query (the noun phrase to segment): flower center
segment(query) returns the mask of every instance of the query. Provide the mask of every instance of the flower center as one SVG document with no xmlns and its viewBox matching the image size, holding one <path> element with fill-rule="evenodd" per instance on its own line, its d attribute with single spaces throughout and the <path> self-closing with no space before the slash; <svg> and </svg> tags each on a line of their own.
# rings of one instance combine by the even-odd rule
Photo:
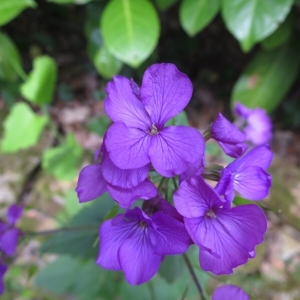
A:
<svg viewBox="0 0 300 300">
<path fill-rule="evenodd" d="M 146 222 L 144 221 L 140 221 L 139 224 L 139 226 L 143 228 L 147 226 Z"/>
<path fill-rule="evenodd" d="M 216 216 L 213 210 L 211 209 L 209 209 L 206 213 L 207 216 L 211 218 L 216 218 Z"/>
<path fill-rule="evenodd" d="M 153 136 L 154 135 L 158 134 L 158 132 L 159 132 L 157 128 L 153 123 L 151 128 L 152 129 L 148 131 L 149 134 Z"/>
</svg>

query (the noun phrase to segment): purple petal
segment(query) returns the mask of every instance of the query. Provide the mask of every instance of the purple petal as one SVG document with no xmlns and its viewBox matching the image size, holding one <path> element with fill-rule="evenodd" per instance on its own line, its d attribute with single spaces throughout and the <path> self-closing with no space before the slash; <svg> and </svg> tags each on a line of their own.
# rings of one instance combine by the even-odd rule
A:
<svg viewBox="0 0 300 300">
<path fill-rule="evenodd" d="M 219 195 L 223 195 L 229 206 L 229 207 L 232 205 L 230 205 L 234 198 L 234 177 L 226 168 L 224 169 L 223 169 L 221 178 L 215 188 L 215 190 Z"/>
<path fill-rule="evenodd" d="M 109 157 L 108 153 L 105 151 L 103 155 L 102 162 L 102 174 L 104 178 L 109 184 L 122 188 L 129 189 L 133 187 L 138 185 L 146 179 L 150 168 L 150 164 L 144 166 L 140 168 L 134 169 L 121 169 L 114 165 Z"/>
<path fill-rule="evenodd" d="M 15 253 L 17 246 L 18 242 L 19 230 L 15 228 L 14 228 L 7 231 L 1 236 L 0 241 L 0 249 L 8 256 L 13 256 Z"/>
<path fill-rule="evenodd" d="M 166 121 L 180 113 L 183 110 L 190 100 L 192 93 L 192 84 L 188 77 L 177 69 L 175 65 L 162 63 L 164 64 L 154 64 L 147 69 L 144 75 L 141 90 L 141 98 L 150 116 L 153 123 L 158 126 L 163 126 Z"/>
<path fill-rule="evenodd" d="M 226 155 L 236 158 L 239 157 L 244 154 L 247 149 L 248 149 L 248 145 L 244 143 L 232 144 L 222 142 L 218 141 L 218 143 L 221 147 Z"/>
<path fill-rule="evenodd" d="M 250 297 L 240 288 L 236 286 L 232 285 L 224 285 L 220 287 L 216 288 L 212 296 L 212 300 L 250 300 Z"/>
<path fill-rule="evenodd" d="M 8 223 L 11 225 L 15 225 L 15 224 L 21 216 L 23 211 L 24 206 L 19 206 L 15 204 L 13 204 L 8 208 L 6 216 L 7 218 Z"/>
<path fill-rule="evenodd" d="M 163 176 L 170 177 L 181 174 L 187 170 L 190 164 L 196 163 L 203 160 L 203 158 L 205 147 L 204 141 L 202 135 L 194 128 L 182 126 L 171 126 L 166 128 L 158 134 L 152 137 L 151 148 L 150 146 L 149 154 L 152 164 L 156 171 Z"/>
<path fill-rule="evenodd" d="M 152 182 L 147 179 L 142 182 L 136 186 L 130 189 L 126 189 L 114 186 L 109 184 L 107 185 L 108 191 L 112 198 L 118 202 L 121 207 L 125 209 L 129 209 L 134 202 L 138 199 L 148 200 L 156 196 L 158 192 L 158 191 L 156 187 Z"/>
<path fill-rule="evenodd" d="M 239 103 L 240 102 L 235 102 L 234 107 L 234 113 L 240 117 L 247 118 L 251 111 L 251 109 L 249 109 L 245 106 Z"/>
<path fill-rule="evenodd" d="M 4 276 L 7 270 L 7 266 L 1 263 L 0 264 L 0 295 L 2 295 L 5 289 L 4 284 Z"/>
<path fill-rule="evenodd" d="M 200 217 L 204 216 L 209 209 L 213 207 L 218 207 L 224 204 L 220 198 L 214 190 L 208 186 L 202 177 L 195 177 L 188 181 L 183 181 L 178 189 L 174 194 L 174 204 L 178 212 L 183 216 L 187 218 L 193 218 Z"/>
<path fill-rule="evenodd" d="M 152 125 L 150 118 L 143 105 L 141 101 L 137 98 L 132 89 L 130 80 L 122 76 L 115 76 L 112 81 L 108 83 L 106 88 L 107 96 L 104 103 L 106 112 L 114 122 L 123 122 L 129 127 L 139 128 L 145 130 Z"/>
<path fill-rule="evenodd" d="M 130 84 L 132 91 L 133 94 L 136 95 L 139 100 L 141 99 L 141 92 L 139 87 L 133 79 L 130 79 Z"/>
<path fill-rule="evenodd" d="M 148 153 L 150 146 L 151 140 L 151 136 L 145 132 L 135 128 L 126 127 L 126 125 L 122 123 L 114 123 L 108 130 L 106 136 L 106 147 L 110 158 L 114 164 L 118 167 L 122 169 L 132 169 L 144 167 L 150 163 Z"/>
<path fill-rule="evenodd" d="M 102 174 L 102 168 L 101 164 L 93 164 L 95 165 L 90 165 L 83 168 L 79 175 L 77 186 L 75 190 L 77 193 L 79 200 L 79 202 L 84 202 L 92 200 L 98 197 L 102 194 L 107 191 L 106 182 L 103 177 Z"/>
<path fill-rule="evenodd" d="M 153 214 L 152 218 L 153 222 L 157 227 L 155 231 L 156 237 L 156 242 L 155 253 L 162 255 L 168 255 L 181 254 L 187 251 L 190 244 L 190 238 L 185 228 L 184 224 L 173 218 L 161 212 L 156 212 L 158 213 Z"/>
</svg>

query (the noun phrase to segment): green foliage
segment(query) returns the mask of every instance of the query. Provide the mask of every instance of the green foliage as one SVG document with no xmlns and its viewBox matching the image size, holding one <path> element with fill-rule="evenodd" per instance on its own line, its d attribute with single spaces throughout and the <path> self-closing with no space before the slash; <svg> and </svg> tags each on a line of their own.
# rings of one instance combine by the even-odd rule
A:
<svg viewBox="0 0 300 300">
<path fill-rule="evenodd" d="M 118 73 L 121 69 L 123 64 L 108 51 L 107 47 L 103 46 L 96 51 L 93 61 L 96 68 L 100 75 L 101 75 L 105 78 L 109 79 L 111 78 Z"/>
<path fill-rule="evenodd" d="M 90 131 L 94 132 L 101 136 L 103 136 L 105 133 L 108 127 L 111 123 L 111 121 L 109 117 L 105 115 L 95 118 L 93 118 L 88 122 L 87 127 Z"/>
<path fill-rule="evenodd" d="M 36 104 L 46 104 L 51 102 L 53 98 L 54 89 L 57 78 L 57 67 L 55 61 L 50 57 L 45 55 L 45 56 L 36 57 L 33 63 L 33 69 L 29 75 L 27 80 L 23 84 L 21 87 L 21 92 L 24 97 L 28 100 Z"/>
<path fill-rule="evenodd" d="M 18 50 L 12 40 L 5 34 L 0 32 L 0 78 L 2 78 L 11 81 L 15 80 L 17 77 L 17 75 L 19 75 L 23 78 L 27 77 L 24 71 L 23 72 L 21 60 Z"/>
<path fill-rule="evenodd" d="M 86 4 L 94 0 L 48 0 L 46 1 L 51 2 L 59 4 Z"/>
<path fill-rule="evenodd" d="M 293 0 L 274 0 L 270 1 L 252 0 L 223 0 L 222 5 L 222 12 L 223 18 L 228 29 L 239 41 L 244 52 L 246 52 L 250 50 L 256 42 L 261 41 L 275 31 L 278 26 L 285 18 L 289 12 L 293 3 Z"/>
<path fill-rule="evenodd" d="M 177 0 L 155 0 L 156 5 L 157 5 L 160 10 L 165 10 L 177 2 L 179 1 Z"/>
<path fill-rule="evenodd" d="M 183 268 L 184 269 L 185 268 L 183 259 L 181 255 L 176 255 L 178 256 L 166 256 L 166 257 L 162 263 L 159 270 L 159 273 L 167 282 L 171 284 L 172 283 L 181 276 Z"/>
<path fill-rule="evenodd" d="M 154 49 L 157 43 L 159 35 L 159 22 L 157 14 L 152 4 L 147 0 L 141 0 L 137 1 L 133 0 L 111 0 L 106 7 L 101 18 L 101 30 L 105 44 L 110 52 L 120 60 L 135 68 L 139 66 L 151 53 Z"/>
<path fill-rule="evenodd" d="M 183 0 L 180 9 L 180 21 L 182 26 L 187 33 L 191 36 L 193 36 L 199 32 L 209 24 L 218 12 L 220 8 L 220 0 Z"/>
<path fill-rule="evenodd" d="M 66 138 L 65 143 L 57 147 L 49 148 L 43 153 L 42 162 L 42 166 L 46 171 L 48 173 L 52 175 L 56 178 L 60 180 L 71 180 L 75 178 L 78 173 L 78 169 L 80 165 L 80 161 L 83 151 L 79 144 L 77 142 L 73 134 L 69 134 Z"/>
<path fill-rule="evenodd" d="M 19 103 L 14 105 L 11 111 L 4 122 L 4 135 L 1 146 L 1 151 L 5 153 L 14 152 L 18 151 L 18 150 L 27 148 L 36 144 L 43 129 L 48 121 L 48 117 L 44 115 L 40 116 L 34 113 L 27 104 L 23 103 Z"/>
<path fill-rule="evenodd" d="M 42 253 L 46 253 L 66 254 L 82 258 L 95 260 L 98 252 L 98 245 L 94 245 L 98 237 L 98 233 L 100 225 L 104 220 L 115 204 L 115 203 L 107 193 L 94 200 L 90 205 L 80 210 L 64 227 L 75 229 L 63 231 L 52 236 L 42 245 L 41 250 Z"/>
<path fill-rule="evenodd" d="M 7 23 L 14 18 L 25 9 L 28 7 L 32 7 L 32 8 L 36 6 L 36 3 L 32 0 L 1 0 L 0 3 L 0 26 L 1 26 Z"/>
<path fill-rule="evenodd" d="M 231 104 L 233 105 L 235 101 L 238 101 L 250 108 L 261 107 L 265 109 L 269 112 L 273 111 L 278 105 L 288 91 L 295 79 L 298 71 L 300 58 L 299 53 L 299 42 L 292 40 L 281 47 L 270 51 L 261 50 L 248 65 L 245 70 L 236 83 L 231 98 Z"/>
<path fill-rule="evenodd" d="M 180 125 L 187 126 L 189 125 L 187 115 L 185 111 L 183 111 L 180 113 L 179 114 L 168 121 L 167 120 L 166 126 L 178 126 Z"/>
</svg>

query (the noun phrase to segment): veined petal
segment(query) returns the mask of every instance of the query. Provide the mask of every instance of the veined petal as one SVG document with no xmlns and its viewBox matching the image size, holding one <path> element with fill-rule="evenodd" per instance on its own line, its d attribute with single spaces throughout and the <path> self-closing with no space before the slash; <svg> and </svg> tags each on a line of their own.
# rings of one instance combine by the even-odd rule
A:
<svg viewBox="0 0 300 300">
<path fill-rule="evenodd" d="M 14 228 L 7 231 L 1 236 L 0 241 L 0 249 L 8 256 L 13 256 L 15 253 L 17 246 L 18 242 L 19 230 L 15 228 Z"/>
<path fill-rule="evenodd" d="M 239 157 L 244 154 L 247 149 L 248 149 L 248 145 L 244 143 L 231 144 L 218 141 L 218 143 L 221 147 L 226 155 L 236 158 Z"/>
<path fill-rule="evenodd" d="M 271 176 L 261 168 L 257 166 L 250 166 L 242 169 L 234 175 L 234 189 L 242 196 L 247 199 L 252 200 L 261 200 L 267 196 L 270 188 L 272 184 Z"/>
<path fill-rule="evenodd" d="M 135 93 L 135 89 L 132 89 L 130 80 L 125 77 L 121 76 L 115 76 L 112 81 L 108 83 L 106 88 L 107 96 L 104 103 L 106 112 L 114 122 L 123 122 L 129 127 L 139 128 L 143 130 L 147 130 L 152 125 L 149 116 L 144 107 L 142 102 L 138 99 Z"/>
<path fill-rule="evenodd" d="M 102 174 L 102 168 L 101 164 L 93 164 L 95 165 L 90 165 L 83 168 L 79 175 L 77 186 L 75 190 L 77 193 L 79 200 L 79 202 L 84 202 L 92 200 L 98 197 L 102 194 L 107 191 L 106 182 L 103 177 Z"/>
<path fill-rule="evenodd" d="M 121 207 L 125 209 L 129 209 L 134 202 L 138 199 L 148 200 L 156 196 L 158 192 L 157 188 L 156 187 L 152 182 L 147 179 L 142 182 L 136 186 L 129 189 L 126 189 L 114 186 L 109 184 L 107 185 L 108 191 L 112 198 L 118 202 Z"/>
<path fill-rule="evenodd" d="M 21 216 L 23 211 L 24 206 L 19 206 L 15 204 L 14 204 L 10 206 L 9 207 L 7 211 L 7 215 L 6 213 L 7 220 L 10 225 L 15 225 L 15 224 Z"/>
<path fill-rule="evenodd" d="M 232 175 L 225 167 L 222 171 L 221 179 L 219 181 L 215 188 L 215 190 L 219 195 L 223 195 L 225 200 L 227 201 L 227 205 L 230 209 L 231 203 L 234 198 L 234 175 Z"/>
<path fill-rule="evenodd" d="M 194 128 L 182 126 L 171 126 L 166 128 L 156 135 L 152 137 L 151 146 L 149 150 L 149 156 L 153 166 L 158 173 L 166 177 L 170 177 L 181 174 L 186 171 L 191 163 L 196 163 L 202 160 L 203 158 L 205 147 L 204 141 L 202 135 Z"/>
<path fill-rule="evenodd" d="M 141 99 L 151 117 L 152 123 L 162 127 L 166 121 L 180 113 L 186 106 L 190 100 L 192 93 L 192 84 L 189 78 L 178 70 L 175 65 L 162 63 L 163 64 L 155 64 L 149 67 L 144 74 L 141 90 Z"/>
<path fill-rule="evenodd" d="M 140 168 L 134 169 L 121 169 L 114 165 L 109 156 L 106 150 L 103 154 L 102 163 L 102 174 L 105 180 L 110 184 L 117 187 L 128 189 L 132 188 L 138 185 L 146 179 L 150 168 L 150 164 L 144 166 Z"/>
<path fill-rule="evenodd" d="M 212 299 L 213 300 L 250 300 L 250 297 L 240 288 L 236 286 L 232 285 L 224 285 L 219 287 L 213 292 Z"/>
<path fill-rule="evenodd" d="M 150 163 L 150 160 L 148 154 L 152 137 L 144 131 L 134 128 L 128 128 L 125 124 L 121 123 L 116 123 L 111 125 L 107 132 L 105 141 L 107 150 L 109 152 L 109 156 L 113 163 L 118 167 L 122 169 L 132 169 L 144 167 Z"/>
</svg>

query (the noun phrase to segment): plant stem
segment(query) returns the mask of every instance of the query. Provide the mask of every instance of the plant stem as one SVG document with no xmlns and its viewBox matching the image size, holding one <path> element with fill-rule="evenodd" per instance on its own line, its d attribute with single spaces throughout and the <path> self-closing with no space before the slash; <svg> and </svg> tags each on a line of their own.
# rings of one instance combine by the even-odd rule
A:
<svg viewBox="0 0 300 300">
<path fill-rule="evenodd" d="M 173 184 L 175 189 L 179 188 L 178 187 L 178 183 L 177 185 L 176 178 L 174 177 L 172 177 Z"/>
<path fill-rule="evenodd" d="M 76 226 L 72 227 L 65 227 L 57 229 L 51 230 L 42 231 L 38 232 L 22 232 L 26 235 L 30 235 L 34 236 L 39 235 L 50 235 L 59 233 L 63 232 L 74 231 L 86 231 L 99 229 L 99 226 Z"/>
<path fill-rule="evenodd" d="M 185 254 L 183 254 L 183 257 L 188 269 L 193 280 L 199 293 L 200 297 L 201 300 L 206 300 L 206 297 L 204 295 L 203 290 L 199 281 L 198 280 L 191 263 L 187 255 Z"/>
</svg>

